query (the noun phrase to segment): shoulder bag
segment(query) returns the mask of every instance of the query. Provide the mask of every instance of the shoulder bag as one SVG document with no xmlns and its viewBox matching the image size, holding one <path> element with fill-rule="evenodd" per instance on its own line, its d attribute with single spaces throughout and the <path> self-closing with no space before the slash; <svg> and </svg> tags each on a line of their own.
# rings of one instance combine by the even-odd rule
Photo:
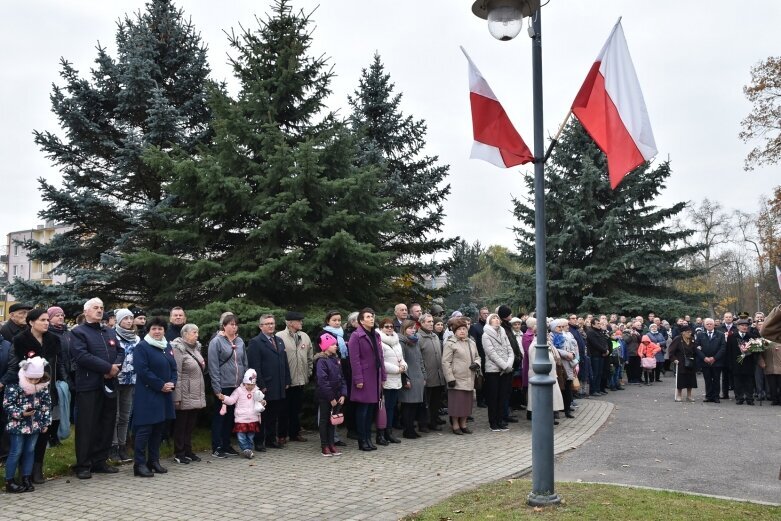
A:
<svg viewBox="0 0 781 521">
<path fill-rule="evenodd" d="M 472 370 L 474 374 L 474 389 L 478 390 L 482 389 L 484 381 L 484 377 L 482 371 L 479 366 L 476 370 Z M 475 362 L 474 356 L 471 349 L 471 344 L 467 343 L 471 361 L 470 368 Z"/>
</svg>

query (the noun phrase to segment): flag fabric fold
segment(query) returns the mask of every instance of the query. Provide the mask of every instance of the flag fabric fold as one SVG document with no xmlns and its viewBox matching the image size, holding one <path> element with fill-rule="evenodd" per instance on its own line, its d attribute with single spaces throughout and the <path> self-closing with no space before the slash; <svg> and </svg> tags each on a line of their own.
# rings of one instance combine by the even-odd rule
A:
<svg viewBox="0 0 781 521">
<path fill-rule="evenodd" d="M 533 155 L 528 147 L 514 127 L 508 116 L 492 90 L 463 47 L 460 48 L 468 60 L 469 70 L 470 100 L 473 128 L 473 136 L 474 140 L 470 158 L 481 159 L 501 168 L 508 168 L 533 161 Z"/>
<path fill-rule="evenodd" d="M 625 175 L 644 162 L 650 160 L 658 153 L 644 99 L 619 19 L 589 72 L 572 105 L 572 111 L 598 146 L 607 156 L 611 187 L 615 189 Z"/>
</svg>

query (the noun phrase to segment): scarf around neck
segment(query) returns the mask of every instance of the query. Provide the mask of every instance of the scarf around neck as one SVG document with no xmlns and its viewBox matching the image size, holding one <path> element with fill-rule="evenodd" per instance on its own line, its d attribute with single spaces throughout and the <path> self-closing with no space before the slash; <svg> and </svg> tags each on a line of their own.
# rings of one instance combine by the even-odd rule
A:
<svg viewBox="0 0 781 521">
<path fill-rule="evenodd" d="M 167 341 L 164 339 L 160 340 L 156 340 L 149 334 L 148 334 L 144 337 L 144 341 L 145 341 L 150 345 L 158 348 L 162 350 L 164 350 L 167 346 Z"/>
<path fill-rule="evenodd" d="M 342 327 L 336 328 L 325 325 L 323 330 L 330 333 L 336 337 L 338 344 L 338 348 L 341 358 L 347 358 L 348 354 L 348 350 L 346 344 L 344 340 L 344 331 Z"/>
<path fill-rule="evenodd" d="M 122 327 L 117 323 L 114 327 L 117 334 L 123 339 L 127 341 L 132 341 L 137 340 L 137 333 L 133 330 L 129 330 Z"/>
</svg>

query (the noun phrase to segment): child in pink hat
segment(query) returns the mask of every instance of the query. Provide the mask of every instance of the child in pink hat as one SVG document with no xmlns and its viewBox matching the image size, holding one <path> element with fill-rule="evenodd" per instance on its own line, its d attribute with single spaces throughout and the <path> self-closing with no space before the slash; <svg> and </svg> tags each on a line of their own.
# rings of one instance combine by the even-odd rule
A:
<svg viewBox="0 0 781 521">
<path fill-rule="evenodd" d="M 255 433 L 260 431 L 261 414 L 265 409 L 266 402 L 264 393 L 256 387 L 257 379 L 257 372 L 253 369 L 248 369 L 244 375 L 242 384 L 234 390 L 230 396 L 219 394 L 218 398 L 224 403 L 219 413 L 223 415 L 227 412 L 227 405 L 235 405 L 234 416 L 234 426 L 233 431 L 237 436 L 242 455 L 248 459 L 254 458 L 253 446 Z"/>
<path fill-rule="evenodd" d="M 336 337 L 329 333 L 323 333 L 319 338 L 319 345 L 321 352 L 314 355 L 314 362 L 316 373 L 316 395 L 319 405 L 319 429 L 321 445 L 321 455 L 326 456 L 338 456 L 342 454 L 335 446 L 335 426 L 331 421 L 331 415 L 344 404 L 347 390 L 340 363 L 340 359 L 337 355 L 338 341 Z"/>
</svg>

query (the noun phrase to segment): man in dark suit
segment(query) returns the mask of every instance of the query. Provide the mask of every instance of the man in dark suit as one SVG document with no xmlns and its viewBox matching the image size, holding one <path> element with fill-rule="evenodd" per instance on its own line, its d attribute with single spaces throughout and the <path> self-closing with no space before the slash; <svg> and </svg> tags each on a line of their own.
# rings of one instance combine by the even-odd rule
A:
<svg viewBox="0 0 781 521">
<path fill-rule="evenodd" d="M 721 372 L 723 367 L 726 350 L 726 340 L 724 334 L 715 330 L 715 323 L 713 319 L 709 318 L 704 320 L 704 331 L 698 333 L 695 341 L 698 364 L 702 371 L 705 384 L 706 394 L 705 402 L 720 403 L 720 395 L 719 393 Z"/>
<path fill-rule="evenodd" d="M 734 389 L 734 383 L 729 363 L 724 363 L 722 372 L 721 395 L 721 399 L 729 399 L 729 390 Z M 734 314 L 728 311 L 723 314 L 722 323 L 718 329 L 725 335 L 725 340 L 729 340 L 729 337 L 737 333 L 737 328 L 734 322 Z"/>
<path fill-rule="evenodd" d="M 263 314 L 259 320 L 259 326 L 261 333 L 251 340 L 247 349 L 247 359 L 249 368 L 255 369 L 257 376 L 257 386 L 265 393 L 266 407 L 262 415 L 261 429 L 263 434 L 256 437 L 255 446 L 256 451 L 264 452 L 267 448 L 283 448 L 286 442 L 288 427 L 286 392 L 291 383 L 288 359 L 283 340 L 275 336 L 275 317 L 270 314 Z"/>
<path fill-rule="evenodd" d="M 754 378 L 757 356 L 753 353 L 745 353 L 745 357 L 739 361 L 738 359 L 744 354 L 741 349 L 741 345 L 745 344 L 752 338 L 749 329 L 749 321 L 746 319 L 741 319 L 736 322 L 737 326 L 737 332 L 728 337 L 726 351 L 727 361 L 730 366 L 734 382 L 735 398 L 736 404 L 740 405 L 744 403 L 754 406 L 754 400 L 755 380 Z"/>
</svg>

